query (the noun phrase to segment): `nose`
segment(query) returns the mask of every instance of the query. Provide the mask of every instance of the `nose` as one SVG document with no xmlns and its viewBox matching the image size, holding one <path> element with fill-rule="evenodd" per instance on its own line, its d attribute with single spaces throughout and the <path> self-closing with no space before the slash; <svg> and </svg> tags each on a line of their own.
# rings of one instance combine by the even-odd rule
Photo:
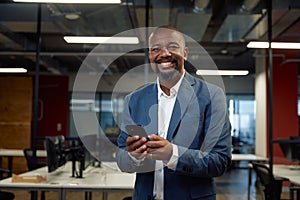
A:
<svg viewBox="0 0 300 200">
<path fill-rule="evenodd" d="M 160 52 L 161 56 L 170 56 L 171 54 L 169 50 L 165 47 L 164 46 L 161 50 L 161 54 Z"/>
</svg>

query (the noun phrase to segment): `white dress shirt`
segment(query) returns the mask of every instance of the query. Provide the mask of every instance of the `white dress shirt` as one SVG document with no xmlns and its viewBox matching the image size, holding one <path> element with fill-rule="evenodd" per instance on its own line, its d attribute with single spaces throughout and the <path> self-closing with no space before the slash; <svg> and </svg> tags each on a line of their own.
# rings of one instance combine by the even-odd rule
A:
<svg viewBox="0 0 300 200">
<path fill-rule="evenodd" d="M 160 88 L 159 80 L 157 77 L 158 97 L 158 135 L 166 139 L 170 121 L 178 92 L 180 86 L 182 82 L 185 72 L 185 70 L 180 79 L 170 90 L 170 96 L 166 95 Z M 155 168 L 154 178 L 154 182 L 153 195 L 155 196 L 155 200 L 163 200 L 164 192 L 164 180 L 163 178 L 164 174 L 163 169 L 164 165 L 171 169 L 175 170 L 178 160 L 178 147 L 174 144 L 172 144 L 173 148 L 172 156 L 168 162 L 162 161 L 156 161 Z M 129 157 L 136 162 L 137 165 L 140 165 L 145 159 L 137 159 L 128 152 Z"/>
<path fill-rule="evenodd" d="M 158 135 L 166 139 L 171 118 L 176 99 L 180 85 L 184 76 L 184 74 L 183 74 L 179 81 L 170 89 L 170 96 L 166 95 L 160 88 L 159 79 L 157 79 L 158 93 Z M 163 200 L 164 192 L 164 180 L 163 178 L 164 174 L 163 170 L 164 164 L 169 168 L 171 169 L 175 169 L 178 159 L 178 147 L 172 143 L 173 147 L 173 153 L 170 160 L 166 163 L 162 161 L 156 161 L 155 169 L 154 182 L 153 194 L 156 198 L 154 199 Z"/>
</svg>

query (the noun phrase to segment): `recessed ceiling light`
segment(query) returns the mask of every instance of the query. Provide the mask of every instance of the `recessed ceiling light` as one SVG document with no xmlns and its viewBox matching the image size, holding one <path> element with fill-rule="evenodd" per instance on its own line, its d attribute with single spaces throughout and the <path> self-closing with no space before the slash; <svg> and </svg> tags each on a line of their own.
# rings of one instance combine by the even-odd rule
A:
<svg viewBox="0 0 300 200">
<path fill-rule="evenodd" d="M 245 75 L 249 74 L 249 71 L 247 70 L 197 70 L 196 73 L 198 75 L 215 75 L 228 76 L 232 76 Z"/>
<path fill-rule="evenodd" d="M 75 4 L 73 3 L 88 4 L 120 4 L 121 2 L 121 0 L 13 0 L 14 2 L 31 3 L 70 3 Z"/>
<path fill-rule="evenodd" d="M 221 52 L 221 54 L 228 54 L 228 50 L 226 49 L 222 49 Z"/>
<path fill-rule="evenodd" d="M 272 42 L 271 44 L 271 48 L 274 49 L 300 49 L 300 43 L 295 43 L 297 42 L 291 43 L 293 42 Z M 248 43 L 247 48 L 267 48 L 269 47 L 269 43 L 267 42 L 256 42 L 252 41 Z"/>
<path fill-rule="evenodd" d="M 0 68 L 0 73 L 26 73 L 27 71 L 27 69 L 23 68 Z"/>
<path fill-rule="evenodd" d="M 76 13 L 67 13 L 69 14 L 65 14 L 65 18 L 69 20 L 76 20 L 80 18 L 80 15 Z"/>
<path fill-rule="evenodd" d="M 91 44 L 138 44 L 139 42 L 139 41 L 137 37 L 102 37 L 84 36 L 64 36 L 64 40 L 68 43 L 72 43 Z"/>
</svg>

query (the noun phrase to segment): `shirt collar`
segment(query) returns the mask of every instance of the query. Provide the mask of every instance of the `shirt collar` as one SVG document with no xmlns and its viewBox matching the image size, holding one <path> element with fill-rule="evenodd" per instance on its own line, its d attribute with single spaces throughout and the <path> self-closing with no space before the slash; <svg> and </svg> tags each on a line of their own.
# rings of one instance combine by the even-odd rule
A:
<svg viewBox="0 0 300 200">
<path fill-rule="evenodd" d="M 171 98 L 177 95 L 179 88 L 182 82 L 183 78 L 185 74 L 185 69 L 181 77 L 177 83 L 171 88 L 170 89 L 170 96 L 167 96 L 161 89 L 159 81 L 159 77 L 157 77 L 157 81 L 158 95 L 159 99 L 162 95 L 163 96 Z"/>
</svg>

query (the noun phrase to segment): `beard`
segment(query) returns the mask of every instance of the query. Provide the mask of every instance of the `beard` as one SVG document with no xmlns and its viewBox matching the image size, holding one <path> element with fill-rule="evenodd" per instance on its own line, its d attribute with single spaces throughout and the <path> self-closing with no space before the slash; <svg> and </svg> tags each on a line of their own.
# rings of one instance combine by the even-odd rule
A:
<svg viewBox="0 0 300 200">
<path fill-rule="evenodd" d="M 171 59 L 167 60 L 171 62 L 176 66 L 170 70 L 165 71 L 161 70 L 160 71 L 159 65 L 160 65 L 162 60 L 159 60 L 154 63 L 155 65 L 155 72 L 157 73 L 158 77 L 164 80 L 171 80 L 178 76 L 180 74 L 179 67 L 177 60 L 169 60 Z"/>
</svg>

